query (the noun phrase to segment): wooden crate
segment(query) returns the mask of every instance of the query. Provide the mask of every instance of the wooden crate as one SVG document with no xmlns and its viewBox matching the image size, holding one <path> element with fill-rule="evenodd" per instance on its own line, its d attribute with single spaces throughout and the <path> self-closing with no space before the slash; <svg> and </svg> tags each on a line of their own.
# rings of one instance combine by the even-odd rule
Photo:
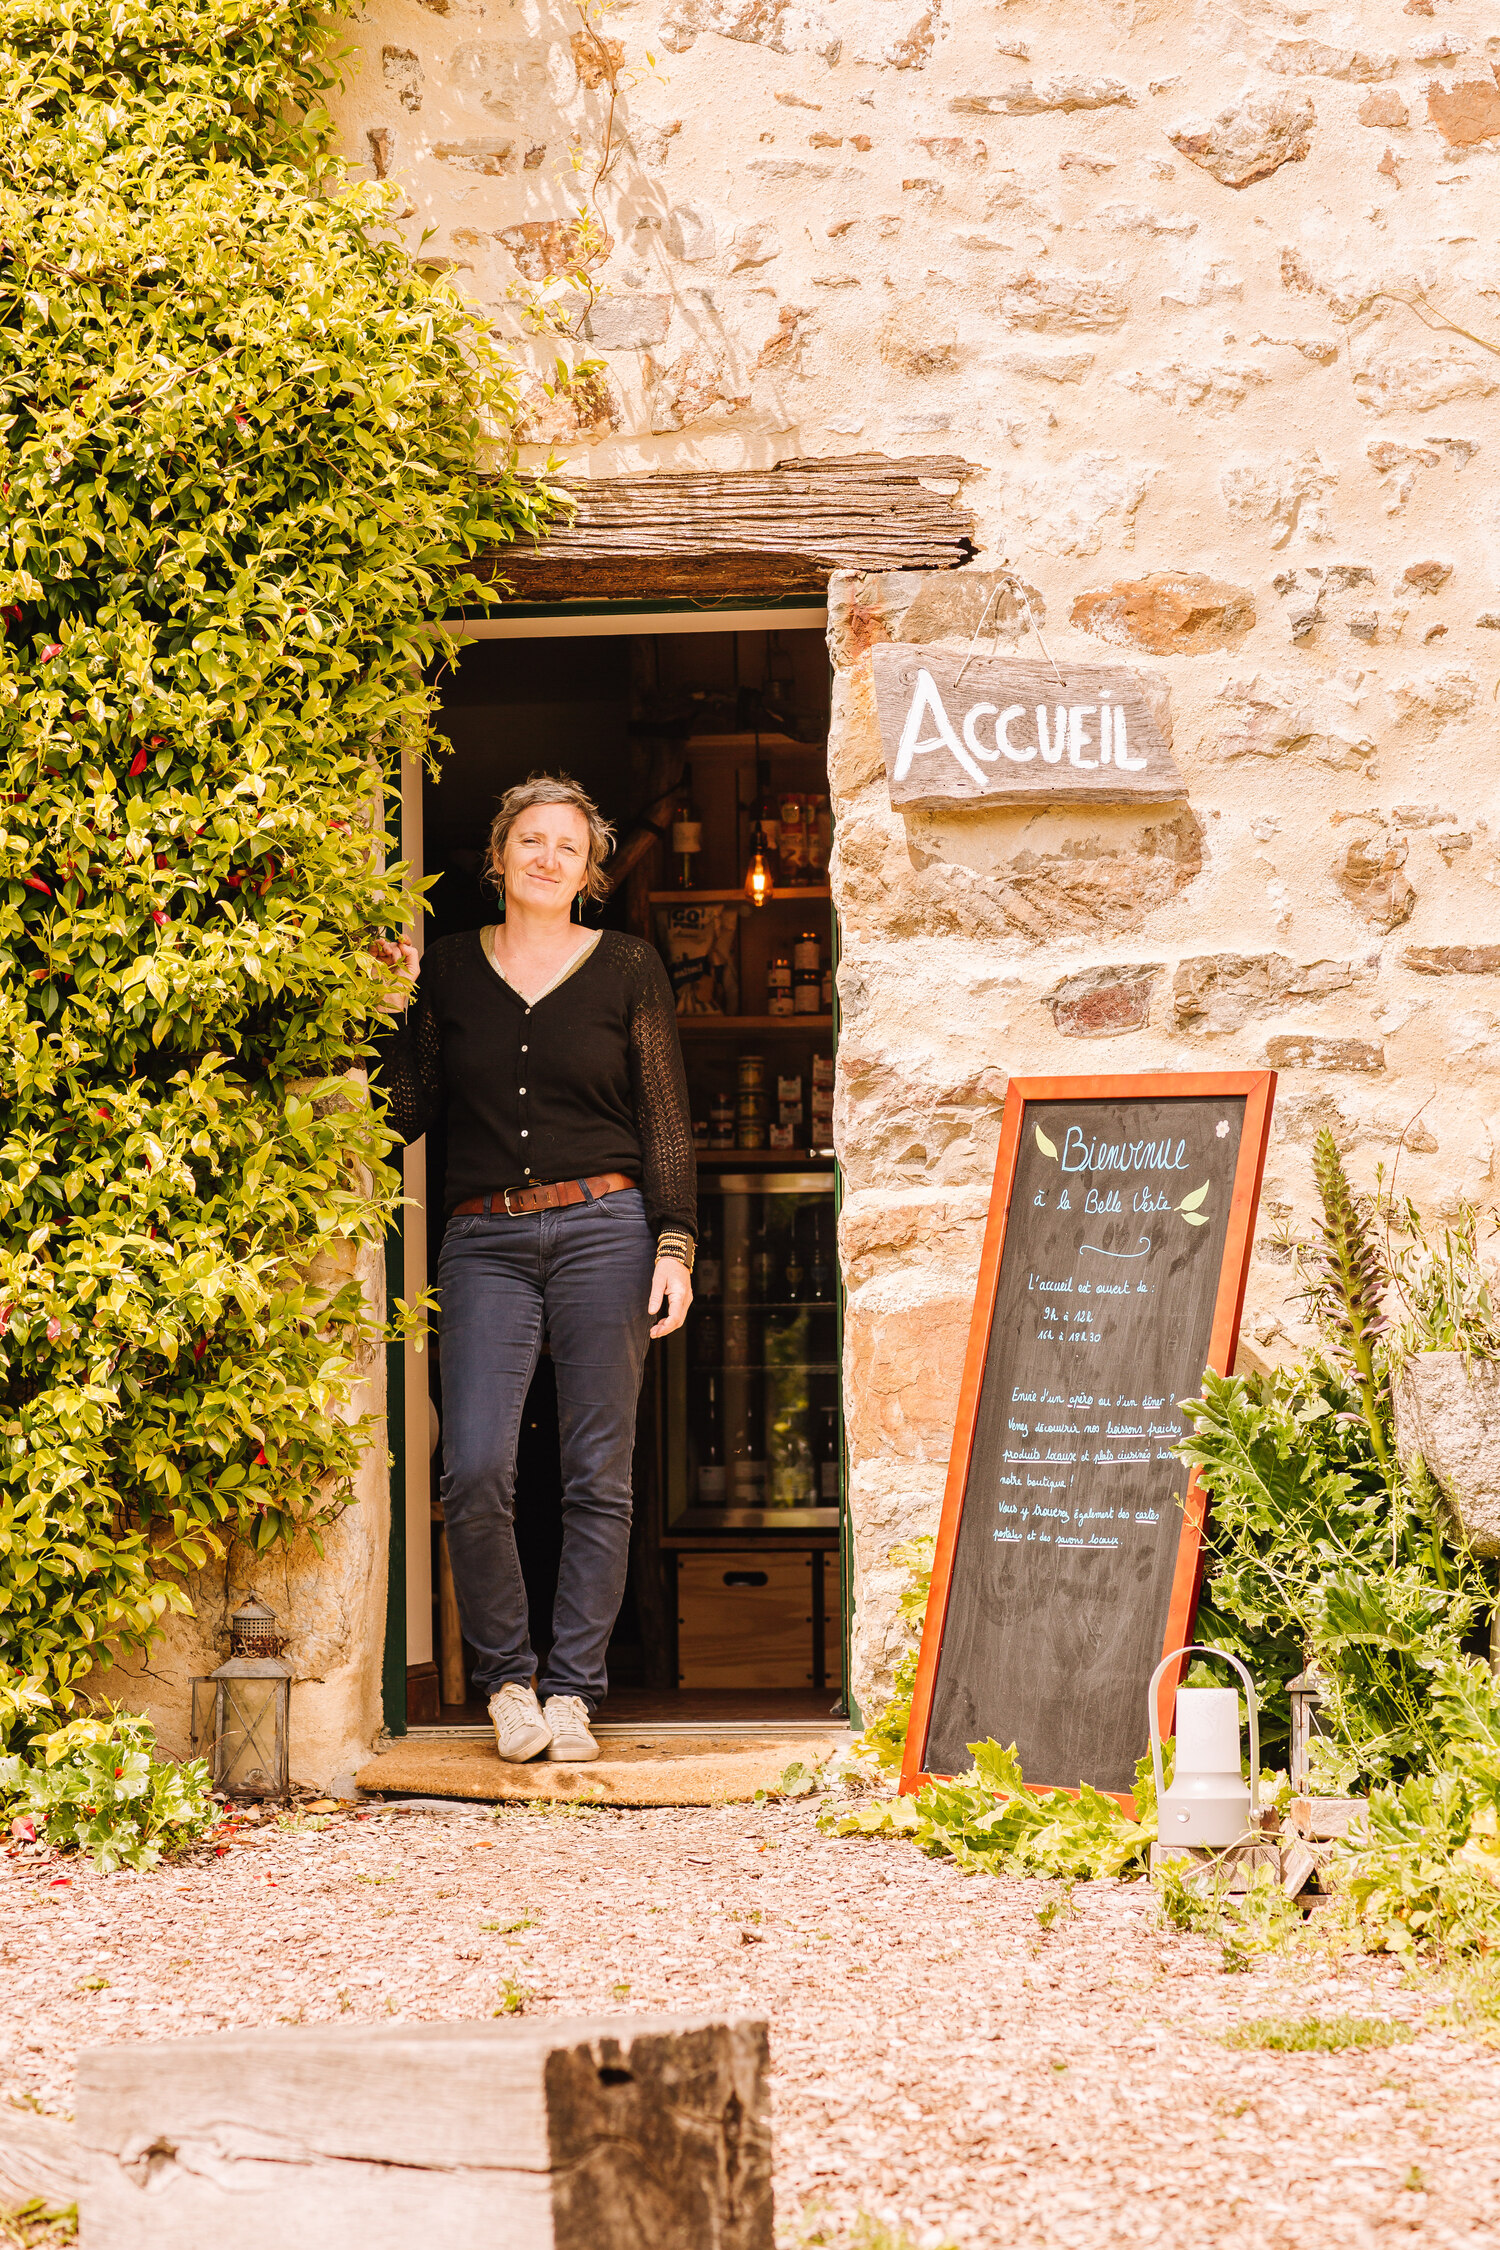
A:
<svg viewBox="0 0 1500 2250">
<path fill-rule="evenodd" d="M 683 1553 L 678 1556 L 678 1685 L 685 1688 L 794 1689 L 814 1686 L 814 1556 L 810 1553 L 749 1552 Z"/>
</svg>

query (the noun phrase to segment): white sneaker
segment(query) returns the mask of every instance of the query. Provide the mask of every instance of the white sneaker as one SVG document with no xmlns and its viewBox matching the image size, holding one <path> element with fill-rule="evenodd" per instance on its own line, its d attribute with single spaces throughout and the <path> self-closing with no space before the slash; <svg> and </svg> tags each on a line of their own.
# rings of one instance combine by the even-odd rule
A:
<svg viewBox="0 0 1500 2250">
<path fill-rule="evenodd" d="M 488 1709 L 495 1731 L 498 1753 L 502 1760 L 519 1763 L 531 1760 L 547 1749 L 552 1740 L 552 1730 L 544 1716 L 533 1688 L 510 1681 L 490 1698 Z"/>
<path fill-rule="evenodd" d="M 549 1697 L 545 1706 L 545 1723 L 552 1737 L 546 1756 L 550 1762 L 582 1763 L 595 1760 L 599 1755 L 599 1744 L 590 1729 L 587 1706 L 580 1697 L 555 1695 Z"/>
</svg>

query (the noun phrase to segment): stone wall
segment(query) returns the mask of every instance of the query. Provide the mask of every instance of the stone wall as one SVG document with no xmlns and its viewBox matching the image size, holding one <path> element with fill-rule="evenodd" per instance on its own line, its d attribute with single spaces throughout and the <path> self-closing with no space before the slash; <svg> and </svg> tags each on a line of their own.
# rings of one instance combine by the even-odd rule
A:
<svg viewBox="0 0 1500 2250">
<path fill-rule="evenodd" d="M 383 1723 L 381 1691 L 389 1557 L 390 1485 L 386 1448 L 382 1443 L 363 1454 L 347 1509 L 316 1543 L 304 1534 L 291 1547 L 257 1555 L 243 1542 L 234 1542 L 225 1558 L 186 1580 L 192 1614 L 167 1616 L 160 1639 L 147 1656 L 122 1655 L 90 1685 L 99 1695 L 151 1716 L 164 1752 L 176 1758 L 190 1755 L 191 1679 L 206 1676 L 228 1656 L 230 1614 L 252 1593 L 275 1610 L 293 1670 L 289 1727 L 292 1780 L 321 1788 L 348 1781 L 366 1760 Z M 347 1246 L 311 1267 L 313 1281 L 333 1289 L 357 1277 L 374 1319 L 385 1317 L 384 1246 Z M 384 1415 L 386 1400 L 385 1348 L 375 1345 L 360 1360 L 348 1418 Z"/>
<path fill-rule="evenodd" d="M 890 1542 L 934 1523 L 1006 1073 L 1273 1065 L 1283 1074 L 1246 1320 L 1252 1348 L 1274 1355 L 1298 1334 L 1283 1227 L 1307 1222 L 1311 1137 L 1331 1124 L 1362 1181 L 1404 1141 L 1400 1183 L 1436 1212 L 1494 1199 L 1500 861 L 1489 750 L 1500 692 L 1500 312 L 1488 255 L 1500 155 L 1500 31 L 1471 0 L 1369 0 L 1362 7 L 1097 0 L 627 0 L 584 34 L 578 13 L 518 0 L 375 0 L 353 29 L 364 67 L 339 112 L 350 158 L 401 183 L 405 234 L 490 312 L 532 367 L 527 428 L 585 474 L 756 465 L 798 455 L 947 450 L 967 457 L 985 552 L 961 578 L 845 580 L 834 585 L 836 887 L 844 940 L 839 1138 L 849 1191 L 844 1226 L 861 1701 L 877 1693 L 896 1645 Z M 1047 647 L 1060 658 L 1144 653 L 1167 680 L 1186 805 L 1151 812 L 892 814 L 872 715 L 868 647 L 882 636 L 967 644 L 1001 559 L 1024 577 Z M 611 244 L 584 337 L 605 371 L 569 406 L 544 389 L 555 346 L 523 335 L 515 289 L 543 287 L 577 249 L 576 206 L 598 167 L 612 98 L 618 139 L 596 202 Z M 1014 645 L 1038 651 L 1003 604 Z"/>
</svg>

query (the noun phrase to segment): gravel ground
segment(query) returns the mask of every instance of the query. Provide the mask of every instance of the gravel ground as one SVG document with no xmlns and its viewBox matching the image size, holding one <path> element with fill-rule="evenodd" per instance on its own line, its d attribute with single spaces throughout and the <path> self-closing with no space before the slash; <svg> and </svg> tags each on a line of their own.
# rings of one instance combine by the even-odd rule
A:
<svg viewBox="0 0 1500 2250">
<path fill-rule="evenodd" d="M 707 1811 L 362 1813 L 295 1828 L 250 1825 L 222 1855 L 112 1878 L 24 1851 L 0 1859 L 0 2094 L 57 2113 L 71 2109 L 73 2055 L 83 2044 L 192 2035 L 239 2023 L 485 2017 L 520 1992 L 530 2014 L 722 2009 L 770 2019 L 779 2245 L 885 2242 L 1057 2250 L 1124 2244 L 1223 2250 L 1493 2242 L 1500 2203 L 1500 2056 L 1443 2026 L 1442 2000 L 1375 1962 L 1328 1967 L 1319 1954 L 1244 1974 L 1224 1974 L 1217 1945 L 1163 1931 L 1143 1885 L 1079 1885 L 1072 1913 L 1038 1923 L 1052 1886 L 961 1875 L 898 1842 L 820 1837 L 809 1805 Z M 1377 2016 L 1415 2028 L 1411 2043 L 1322 2054 L 1229 2050 L 1222 2035 L 1244 2021 L 1284 2013 Z"/>
</svg>

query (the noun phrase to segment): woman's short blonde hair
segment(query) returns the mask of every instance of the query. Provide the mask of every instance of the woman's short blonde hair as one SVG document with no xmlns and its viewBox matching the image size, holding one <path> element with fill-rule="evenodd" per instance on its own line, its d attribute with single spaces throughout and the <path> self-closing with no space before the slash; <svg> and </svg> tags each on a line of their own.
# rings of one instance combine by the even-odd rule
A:
<svg viewBox="0 0 1500 2250">
<path fill-rule="evenodd" d="M 593 902 L 607 897 L 610 887 L 604 873 L 605 862 L 613 848 L 614 831 L 587 792 L 568 775 L 535 774 L 505 792 L 491 825 L 484 874 L 504 899 L 503 857 L 509 834 L 520 816 L 538 805 L 564 804 L 578 811 L 586 821 L 589 837 L 587 871 L 581 894 Z"/>
</svg>

